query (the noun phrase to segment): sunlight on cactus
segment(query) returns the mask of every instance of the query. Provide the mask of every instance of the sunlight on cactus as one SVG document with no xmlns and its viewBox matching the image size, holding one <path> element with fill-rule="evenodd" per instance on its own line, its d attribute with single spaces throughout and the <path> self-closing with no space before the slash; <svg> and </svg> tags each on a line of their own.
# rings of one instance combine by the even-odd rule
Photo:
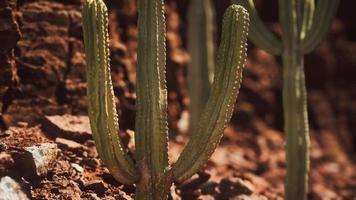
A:
<svg viewBox="0 0 356 200">
<path fill-rule="evenodd" d="M 231 117 L 242 79 L 242 72 L 246 57 L 246 45 L 249 22 L 249 15 L 243 7 L 236 5 L 232 5 L 227 9 L 223 20 L 222 39 L 217 58 L 217 68 L 208 101 L 201 118 L 199 124 L 195 124 L 194 133 L 192 137 L 176 163 L 171 168 L 168 163 L 167 146 L 168 139 L 167 114 L 167 95 L 165 71 L 166 58 L 164 5 L 162 0 L 138 1 L 138 28 L 139 32 L 138 43 L 137 86 L 137 107 L 135 138 L 136 149 L 135 160 L 129 156 L 123 147 L 118 136 L 118 121 L 115 107 L 113 91 L 110 73 L 107 22 L 107 10 L 102 0 L 86 0 L 83 9 L 83 26 L 86 58 L 87 62 L 87 75 L 89 103 L 89 116 L 94 139 L 101 158 L 115 178 L 119 181 L 126 184 L 136 184 L 135 199 L 166 199 L 168 193 L 173 181 L 183 181 L 199 171 L 206 163 L 214 151 L 223 135 L 223 131 Z"/>
</svg>

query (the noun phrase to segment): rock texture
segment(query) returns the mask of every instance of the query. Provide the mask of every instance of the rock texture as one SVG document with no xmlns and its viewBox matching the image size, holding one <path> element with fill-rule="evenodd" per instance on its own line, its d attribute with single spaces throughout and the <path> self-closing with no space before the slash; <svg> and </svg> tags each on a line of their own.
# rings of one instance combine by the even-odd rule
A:
<svg viewBox="0 0 356 200">
<path fill-rule="evenodd" d="M 0 66 L 0 119 L 2 116 L 2 112 L 6 111 L 6 109 L 11 102 L 13 97 L 13 89 L 16 85 L 18 81 L 17 72 L 15 62 L 14 51 L 13 49 L 19 40 L 21 35 L 17 21 L 15 19 L 15 14 L 14 9 L 16 6 L 16 0 L 2 0 L 0 3 Z"/>
<path fill-rule="evenodd" d="M 45 116 L 42 121 L 43 127 L 43 128 L 47 134 L 53 137 L 57 137 L 58 136 L 78 141 L 84 141 L 91 138 L 91 131 L 88 116 L 76 116 L 70 115 L 66 114 L 68 115 L 63 115 Z"/>
<path fill-rule="evenodd" d="M 19 184 L 14 180 L 10 177 L 6 176 L 0 179 L 0 200 L 30 200 L 22 190 Z"/>
</svg>

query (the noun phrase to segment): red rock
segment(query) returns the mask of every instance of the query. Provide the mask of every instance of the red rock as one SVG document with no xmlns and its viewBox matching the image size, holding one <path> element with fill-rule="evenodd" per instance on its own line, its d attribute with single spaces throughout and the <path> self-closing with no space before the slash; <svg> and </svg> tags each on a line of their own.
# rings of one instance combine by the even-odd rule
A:
<svg viewBox="0 0 356 200">
<path fill-rule="evenodd" d="M 52 116 L 45 116 L 42 121 L 44 132 L 49 135 L 54 137 L 58 137 L 59 136 L 64 138 L 82 142 L 86 140 L 91 138 L 91 131 L 89 122 L 89 118 L 86 116 L 61 115 L 54 115 Z"/>
<path fill-rule="evenodd" d="M 44 143 L 39 145 L 27 147 L 19 149 L 12 149 L 11 154 L 15 162 L 15 166 L 18 172 L 24 173 L 24 176 L 31 178 L 35 178 L 45 176 L 51 168 L 56 160 L 59 150 L 56 144 L 50 143 Z"/>
</svg>

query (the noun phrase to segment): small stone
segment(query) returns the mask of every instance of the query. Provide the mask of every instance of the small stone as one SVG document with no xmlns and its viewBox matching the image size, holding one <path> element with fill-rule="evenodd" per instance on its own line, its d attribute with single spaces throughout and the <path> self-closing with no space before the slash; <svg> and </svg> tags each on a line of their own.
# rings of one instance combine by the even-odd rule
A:
<svg viewBox="0 0 356 200">
<path fill-rule="evenodd" d="M 108 189 L 105 185 L 103 181 L 99 180 L 93 180 L 91 181 L 90 181 L 86 183 L 85 184 L 84 189 L 87 190 L 91 190 L 95 192 L 100 196 L 104 195 L 104 194 Z"/>
<path fill-rule="evenodd" d="M 81 173 L 84 172 L 84 168 L 79 165 L 75 163 L 71 163 L 71 165 L 76 171 Z"/>
<path fill-rule="evenodd" d="M 83 116 L 63 115 L 56 115 L 52 116 L 45 116 L 42 121 L 43 128 L 46 133 L 54 137 L 58 137 L 59 136 L 68 139 L 74 140 L 80 142 L 82 142 L 91 138 L 91 132 L 89 120 L 88 116 Z"/>
<path fill-rule="evenodd" d="M 18 127 L 25 128 L 29 127 L 28 126 L 28 123 L 26 122 L 17 122 Z"/>
<path fill-rule="evenodd" d="M 56 144 L 50 143 L 44 143 L 37 146 L 26 147 L 22 149 L 14 149 L 10 152 L 15 162 L 15 167 L 19 170 L 24 173 L 24 175 L 30 178 L 36 177 L 45 176 L 56 160 L 59 150 Z"/>
<path fill-rule="evenodd" d="M 22 190 L 19 184 L 10 177 L 6 176 L 6 177 L 1 178 L 0 183 L 0 199 L 3 200 L 27 200 L 29 199 L 25 193 Z"/>
</svg>

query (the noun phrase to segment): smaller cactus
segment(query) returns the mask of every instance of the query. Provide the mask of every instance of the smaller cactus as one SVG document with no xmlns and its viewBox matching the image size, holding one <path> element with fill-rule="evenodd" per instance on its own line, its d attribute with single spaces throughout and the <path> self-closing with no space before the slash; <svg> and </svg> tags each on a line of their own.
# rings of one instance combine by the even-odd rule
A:
<svg viewBox="0 0 356 200">
<path fill-rule="evenodd" d="M 318 0 L 315 8 L 315 0 L 279 0 L 279 17 L 281 26 L 283 33 L 281 41 L 267 29 L 260 18 L 259 18 L 254 6 L 253 0 L 233 0 L 233 2 L 243 5 L 249 10 L 251 17 L 251 28 L 249 34 L 249 39 L 259 47 L 274 55 L 281 55 L 283 63 L 283 94 L 284 126 L 286 142 L 287 164 L 287 174 L 285 186 L 285 199 L 290 200 L 299 200 L 306 199 L 309 165 L 309 130 L 307 108 L 307 96 L 305 82 L 303 55 L 311 52 L 318 45 L 325 35 L 336 12 L 339 0 Z"/>
<path fill-rule="evenodd" d="M 199 118 L 202 113 L 208 99 L 214 76 L 215 60 L 215 48 L 214 44 L 215 22 L 215 12 L 211 0 L 192 0 L 188 12 L 188 51 L 191 56 L 191 61 L 188 70 L 188 78 L 190 98 L 190 130 L 192 130 L 192 125 L 199 123 Z"/>
<path fill-rule="evenodd" d="M 162 200 L 166 198 L 173 181 L 182 181 L 188 178 L 198 171 L 207 161 L 218 144 L 224 129 L 231 117 L 242 78 L 242 71 L 246 57 L 246 44 L 249 21 L 248 13 L 243 7 L 235 5 L 230 6 L 224 14 L 222 39 L 218 53 L 217 64 L 218 68 L 215 75 L 210 96 L 200 122 L 195 128 L 194 134 L 176 163 L 171 168 L 168 163 L 167 146 L 167 93 L 165 75 L 165 22 L 163 10 L 163 0 L 138 1 L 138 14 L 139 42 L 137 76 L 137 113 L 136 118 L 135 141 L 136 148 L 135 159 L 131 158 L 123 148 L 117 135 L 118 127 L 113 91 L 110 74 L 106 8 L 102 0 L 85 0 L 83 11 L 83 25 L 85 49 L 87 64 L 87 88 L 89 99 L 89 116 L 94 139 L 101 158 L 115 178 L 122 183 L 136 185 L 135 199 L 143 199 Z"/>
</svg>

